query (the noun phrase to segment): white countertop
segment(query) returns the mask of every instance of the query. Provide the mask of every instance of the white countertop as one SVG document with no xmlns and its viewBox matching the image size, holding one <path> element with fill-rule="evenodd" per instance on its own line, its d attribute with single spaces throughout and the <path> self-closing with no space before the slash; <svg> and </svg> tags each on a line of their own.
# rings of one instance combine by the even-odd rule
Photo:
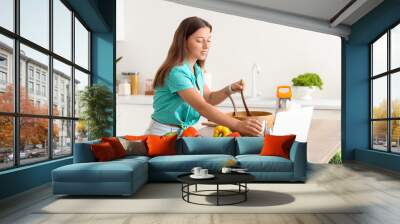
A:
<svg viewBox="0 0 400 224">
<path fill-rule="evenodd" d="M 314 106 L 314 109 L 319 110 L 341 110 L 341 101 L 334 99 L 322 99 L 302 100 L 298 100 L 294 99 L 292 102 L 300 104 L 302 106 Z M 117 96 L 117 105 L 153 105 L 153 96 L 141 95 L 132 95 L 130 96 Z M 276 99 L 269 98 L 263 97 L 258 97 L 254 99 L 246 99 L 247 106 L 251 108 L 276 108 Z M 240 95 L 234 95 L 233 98 L 238 108 L 243 108 L 243 104 L 241 100 Z M 226 100 L 219 104 L 218 107 L 223 107 L 232 108 L 232 104 L 228 98 Z"/>
</svg>

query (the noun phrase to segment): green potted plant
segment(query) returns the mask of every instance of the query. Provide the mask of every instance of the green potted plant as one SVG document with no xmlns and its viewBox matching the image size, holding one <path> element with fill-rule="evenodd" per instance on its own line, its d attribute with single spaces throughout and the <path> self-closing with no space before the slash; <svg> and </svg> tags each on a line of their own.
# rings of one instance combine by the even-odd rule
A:
<svg viewBox="0 0 400 224">
<path fill-rule="evenodd" d="M 107 86 L 100 84 L 96 84 L 85 88 L 80 94 L 80 98 L 79 105 L 82 109 L 82 115 L 81 117 L 84 122 L 80 122 L 86 126 L 89 140 L 97 139 L 103 137 L 110 136 L 110 133 L 108 131 L 112 125 L 112 116 L 113 100 L 112 93 Z"/>
<path fill-rule="evenodd" d="M 296 77 L 292 79 L 292 83 L 295 94 L 295 97 L 304 100 L 308 100 L 312 99 L 312 94 L 317 88 L 321 90 L 322 90 L 323 83 L 319 75 L 315 73 L 303 73 L 305 74 L 301 74 Z"/>
</svg>

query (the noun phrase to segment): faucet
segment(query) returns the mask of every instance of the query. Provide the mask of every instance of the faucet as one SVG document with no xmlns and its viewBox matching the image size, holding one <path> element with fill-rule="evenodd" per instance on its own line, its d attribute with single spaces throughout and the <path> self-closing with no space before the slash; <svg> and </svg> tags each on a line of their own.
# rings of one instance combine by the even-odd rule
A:
<svg viewBox="0 0 400 224">
<path fill-rule="evenodd" d="M 251 97 L 254 98 L 258 96 L 257 90 L 256 87 L 256 75 L 260 75 L 260 69 L 257 63 L 254 63 L 251 70 L 252 74 L 252 92 Z"/>
</svg>

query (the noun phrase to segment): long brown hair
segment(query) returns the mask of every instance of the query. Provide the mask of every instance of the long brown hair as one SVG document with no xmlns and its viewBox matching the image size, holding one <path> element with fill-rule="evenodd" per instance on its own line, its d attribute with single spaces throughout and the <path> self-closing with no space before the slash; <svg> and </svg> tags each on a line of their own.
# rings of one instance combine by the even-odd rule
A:
<svg viewBox="0 0 400 224">
<path fill-rule="evenodd" d="M 199 29 L 204 27 L 208 27 L 212 32 L 212 26 L 205 20 L 198 17 L 190 17 L 183 20 L 175 32 L 173 40 L 168 52 L 167 56 L 165 60 L 156 73 L 155 78 L 153 84 L 153 88 L 159 87 L 164 85 L 165 79 L 171 69 L 175 66 L 182 63 L 184 59 L 185 54 L 185 50 L 187 46 L 187 39 L 195 32 Z M 206 60 L 197 60 L 197 62 L 201 68 L 203 68 Z"/>
</svg>

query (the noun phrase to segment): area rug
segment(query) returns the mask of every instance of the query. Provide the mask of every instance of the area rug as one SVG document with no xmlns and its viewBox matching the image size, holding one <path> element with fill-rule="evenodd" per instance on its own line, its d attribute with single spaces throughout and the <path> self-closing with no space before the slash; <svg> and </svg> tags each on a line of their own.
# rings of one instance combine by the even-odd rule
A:
<svg viewBox="0 0 400 224">
<path fill-rule="evenodd" d="M 37 210 L 36 213 L 99 214 L 152 213 L 360 213 L 360 209 L 359 205 L 349 203 L 323 187 L 316 184 L 292 184 L 272 183 L 248 184 L 249 189 L 247 201 L 236 205 L 216 206 L 198 205 L 188 203 L 182 200 L 181 189 L 181 185 L 176 183 L 152 183 L 144 185 L 135 195 L 129 197 L 88 197 L 66 196 L 58 197 L 53 201 Z M 198 203 L 212 204 L 216 202 L 215 196 L 191 196 L 191 200 Z M 197 190 L 209 190 L 216 189 L 214 185 L 201 185 Z M 224 197 L 222 203 L 228 203 L 241 198 L 231 197 Z M 234 186 L 223 188 L 230 189 Z"/>
</svg>

